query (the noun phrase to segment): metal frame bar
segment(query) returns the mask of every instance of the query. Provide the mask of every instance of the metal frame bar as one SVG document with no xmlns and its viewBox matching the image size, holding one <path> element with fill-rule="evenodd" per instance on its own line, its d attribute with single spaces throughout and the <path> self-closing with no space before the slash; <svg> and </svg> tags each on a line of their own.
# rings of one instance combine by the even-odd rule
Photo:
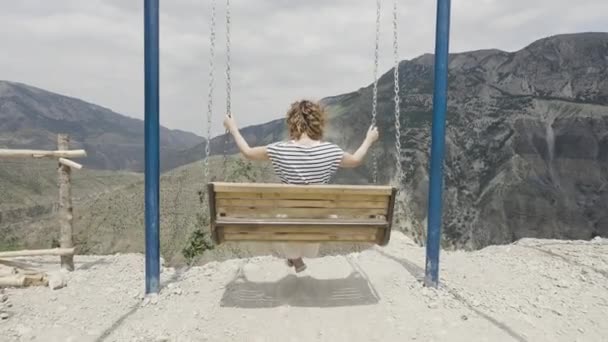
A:
<svg viewBox="0 0 608 342">
<path fill-rule="evenodd" d="M 448 79 L 449 43 L 450 13 L 450 0 L 437 0 L 437 7 L 436 34 L 434 84 L 433 111 L 430 175 L 428 210 L 428 216 L 425 281 L 425 286 L 437 287 L 439 282 L 439 256 L 441 245 L 442 194 L 443 180 L 443 165 L 445 142 L 445 133 L 447 102 Z"/>
<path fill-rule="evenodd" d="M 145 196 L 145 294 L 158 293 L 160 289 L 160 248 L 159 225 L 159 179 L 160 175 L 159 158 L 159 26 L 159 0 L 144 0 L 144 45 L 145 75 Z"/>
</svg>

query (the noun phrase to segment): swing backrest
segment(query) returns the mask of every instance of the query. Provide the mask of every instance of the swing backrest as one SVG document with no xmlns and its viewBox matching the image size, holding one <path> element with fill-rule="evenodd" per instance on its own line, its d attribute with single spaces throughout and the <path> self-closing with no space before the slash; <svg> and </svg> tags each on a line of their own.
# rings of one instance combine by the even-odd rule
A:
<svg viewBox="0 0 608 342">
<path fill-rule="evenodd" d="M 365 242 L 385 245 L 389 242 L 395 200 L 396 190 L 389 186 L 313 185 L 306 186 L 296 185 L 253 183 L 209 183 L 209 191 L 212 237 L 217 244 L 229 241 L 316 242 Z"/>
</svg>

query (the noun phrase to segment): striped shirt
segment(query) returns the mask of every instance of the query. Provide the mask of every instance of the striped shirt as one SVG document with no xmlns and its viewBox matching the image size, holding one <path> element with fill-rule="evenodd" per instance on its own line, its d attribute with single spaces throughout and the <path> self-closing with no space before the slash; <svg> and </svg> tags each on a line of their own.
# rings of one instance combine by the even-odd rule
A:
<svg viewBox="0 0 608 342">
<path fill-rule="evenodd" d="M 344 152 L 340 147 L 332 143 L 324 142 L 314 146 L 307 146 L 299 145 L 292 141 L 287 142 L 277 142 L 267 146 L 267 151 L 275 172 L 283 183 L 301 185 L 324 184 L 329 183 L 330 179 L 336 172 L 342 160 Z"/>
</svg>

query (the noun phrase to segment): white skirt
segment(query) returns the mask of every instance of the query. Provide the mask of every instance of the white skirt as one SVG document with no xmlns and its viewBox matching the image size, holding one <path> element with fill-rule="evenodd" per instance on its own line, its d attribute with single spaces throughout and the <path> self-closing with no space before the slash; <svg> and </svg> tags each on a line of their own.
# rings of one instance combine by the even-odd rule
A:
<svg viewBox="0 0 608 342">
<path fill-rule="evenodd" d="M 286 258 L 291 259 L 296 259 L 301 257 L 312 258 L 316 257 L 318 255 L 320 243 L 308 243 L 290 242 L 288 243 L 276 243 L 275 248 L 279 254 Z"/>
</svg>

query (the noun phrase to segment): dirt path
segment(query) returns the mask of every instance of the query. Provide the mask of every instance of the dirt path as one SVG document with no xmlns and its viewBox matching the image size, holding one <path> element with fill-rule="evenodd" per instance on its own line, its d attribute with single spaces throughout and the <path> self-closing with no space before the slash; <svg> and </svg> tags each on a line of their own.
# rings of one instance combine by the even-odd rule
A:
<svg viewBox="0 0 608 342">
<path fill-rule="evenodd" d="M 492 247 L 476 252 L 446 252 L 442 254 L 442 287 L 436 290 L 423 287 L 419 280 L 423 274 L 424 250 L 396 232 L 388 248 L 376 248 L 355 254 L 308 260 L 309 268 L 303 275 L 294 275 L 281 260 L 271 257 L 231 260 L 183 270 L 165 269 L 162 275 L 164 289 L 158 297 L 142 298 L 143 256 L 137 255 L 78 257 L 77 271 L 68 275 L 68 287 L 55 291 L 45 288 L 9 289 L 5 292 L 12 307 L 4 309 L 10 316 L 0 322 L 0 340 L 8 341 L 404 341 L 602 341 L 608 333 L 608 240 L 570 242 L 527 240 L 508 246 Z M 56 268 L 55 259 L 37 259 L 40 265 Z"/>
</svg>

